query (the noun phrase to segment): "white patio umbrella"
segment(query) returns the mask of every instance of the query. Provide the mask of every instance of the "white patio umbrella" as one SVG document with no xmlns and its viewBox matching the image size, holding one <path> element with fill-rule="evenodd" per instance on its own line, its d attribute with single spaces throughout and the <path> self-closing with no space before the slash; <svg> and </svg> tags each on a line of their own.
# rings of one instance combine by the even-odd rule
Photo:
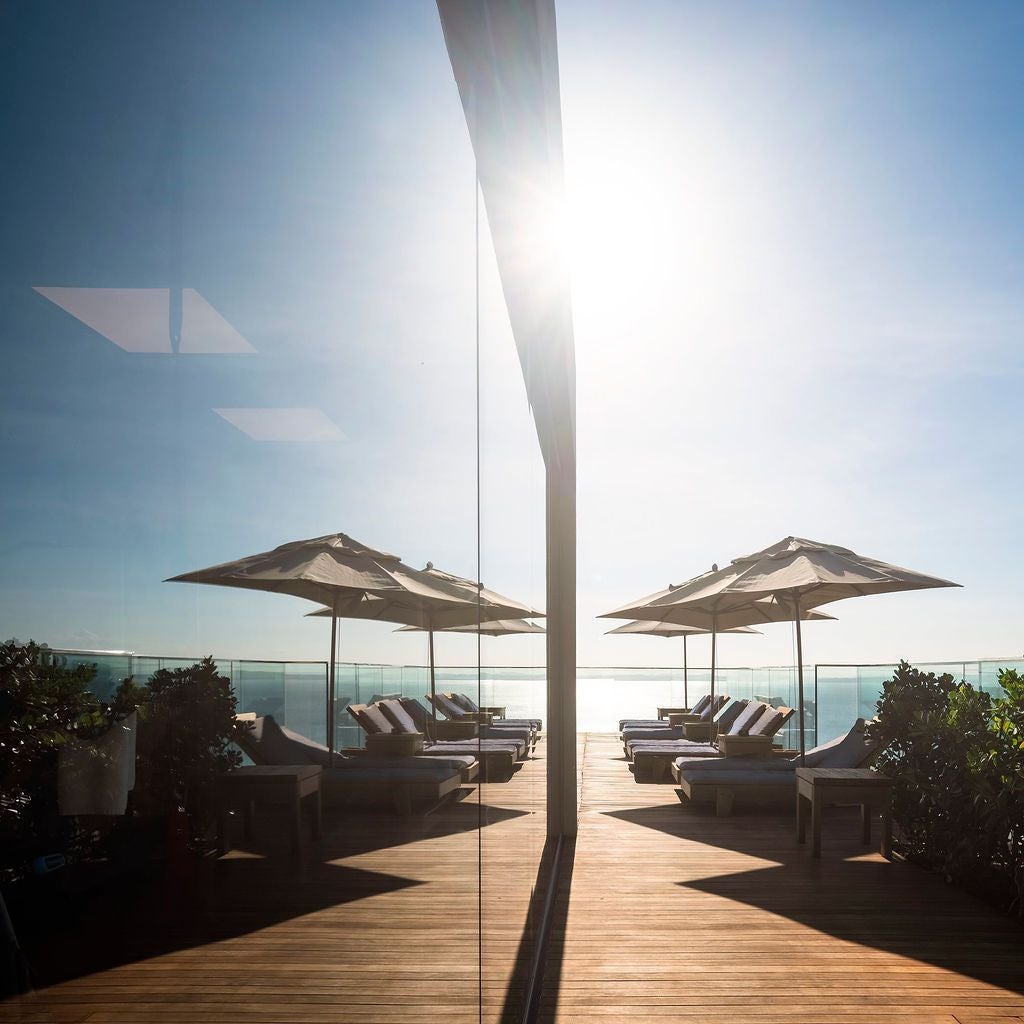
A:
<svg viewBox="0 0 1024 1024">
<path fill-rule="evenodd" d="M 545 613 L 491 591 L 474 581 L 439 570 L 428 561 L 426 568 L 417 574 L 454 595 L 454 599 L 442 605 L 425 603 L 415 606 L 408 602 L 394 602 L 389 594 L 371 594 L 361 601 L 347 603 L 338 616 L 344 618 L 376 619 L 410 626 L 428 633 L 428 643 L 432 718 L 436 721 L 436 710 L 433 699 L 436 695 L 434 637 L 436 631 L 460 628 L 475 633 L 477 625 L 493 621 L 505 621 L 514 616 L 543 617 Z M 323 617 L 333 614 L 329 607 L 309 613 L 309 617 Z"/>
<path fill-rule="evenodd" d="M 687 640 L 690 635 L 709 635 L 711 630 L 667 622 L 637 620 L 607 631 L 605 635 L 622 634 L 652 635 L 672 638 L 681 636 L 683 641 L 684 697 L 684 707 L 690 707 L 688 696 L 688 667 Z M 722 632 L 745 634 L 759 634 L 759 631 L 745 626 L 741 626 L 726 630 L 718 630 Z"/>
<path fill-rule="evenodd" d="M 377 617 L 402 623 L 408 619 L 388 617 L 398 608 L 412 615 L 433 614 L 443 619 L 445 613 L 464 609 L 466 593 L 438 574 L 428 574 L 405 565 L 397 556 L 367 546 L 342 533 L 283 544 L 273 550 L 173 577 L 167 582 L 189 582 L 282 593 L 323 604 L 332 621 L 327 700 L 327 746 L 333 751 L 335 679 L 335 653 L 338 617 Z M 522 614 L 521 605 L 503 607 L 497 617 Z M 376 615 L 360 613 L 372 598 Z"/>
<path fill-rule="evenodd" d="M 679 586 L 672 587 L 634 603 L 600 616 L 606 618 L 634 618 L 646 620 L 657 620 L 702 628 L 711 633 L 711 699 L 715 698 L 716 640 L 718 632 L 738 627 L 765 623 L 791 621 L 794 612 L 771 597 L 726 595 L 717 590 L 730 575 L 728 571 L 716 568 Z M 800 612 L 803 619 L 834 619 L 829 615 L 808 609 Z"/>
<path fill-rule="evenodd" d="M 802 764 L 805 750 L 803 713 L 804 697 L 802 645 L 800 622 L 803 610 L 850 597 L 961 586 L 953 582 L 856 554 L 852 549 L 791 536 L 754 554 L 734 560 L 731 567 L 733 576 L 724 589 L 724 593 L 737 600 L 770 596 L 777 601 L 791 606 L 796 628 L 800 714 L 800 747 Z"/>
</svg>

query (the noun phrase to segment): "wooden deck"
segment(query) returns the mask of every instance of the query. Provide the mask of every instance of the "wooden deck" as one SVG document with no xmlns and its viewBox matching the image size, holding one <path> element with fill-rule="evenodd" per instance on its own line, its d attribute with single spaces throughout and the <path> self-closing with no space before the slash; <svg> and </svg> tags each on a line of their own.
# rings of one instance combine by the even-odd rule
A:
<svg viewBox="0 0 1024 1024">
<path fill-rule="evenodd" d="M 709 811 L 680 805 L 673 786 L 635 783 L 615 737 L 590 735 L 581 746 L 582 783 L 580 825 L 570 886 L 561 886 L 559 927 L 550 955 L 541 1020 L 560 1024 L 668 1021 L 741 1024 L 844 1022 L 851 1024 L 1022 1024 L 1024 1009 L 1024 929 L 911 865 L 887 862 L 859 844 L 859 818 L 838 808 L 826 817 L 821 861 L 795 843 L 792 813 L 749 812 L 719 819 Z"/>
<path fill-rule="evenodd" d="M 684 1021 L 738 1024 L 845 1022 L 852 1024 L 1024 1024 L 1024 930 L 910 865 L 886 862 L 858 845 L 858 820 L 836 811 L 826 820 L 822 860 L 794 844 L 791 814 L 741 813 L 727 820 L 679 804 L 672 785 L 635 784 L 614 737 L 581 738 L 581 817 L 571 877 L 562 878 L 540 1014 L 548 1024 Z M 518 1020 L 523 965 L 534 947 L 523 935 L 544 838 L 544 762 L 538 757 L 508 783 L 482 786 L 461 802 L 419 819 L 388 815 L 327 815 L 324 840 L 294 865 L 287 857 L 287 831 L 266 828 L 252 849 L 235 851 L 217 863 L 207 883 L 183 877 L 173 891 L 102 908 L 54 937 L 44 954 L 35 949 L 37 970 L 67 974 L 22 1000 L 0 1004 L 0 1021 L 107 1024 L 292 1024 L 366 1024 L 477 1021 L 481 979 L 485 1021 Z M 480 906 L 485 919 L 482 938 L 476 928 Z M 479 888 L 478 857 L 483 854 L 483 888 Z"/>
<path fill-rule="evenodd" d="M 42 948 L 30 949 L 37 974 L 61 970 L 78 975 L 0 1005 L 0 1020 L 53 1024 L 290 1024 L 295 1021 L 322 1024 L 476 1024 L 482 983 L 487 1020 L 496 1021 L 521 1006 L 522 977 L 515 964 L 533 948 L 523 935 L 545 837 L 543 741 L 536 759 L 525 763 L 510 782 L 468 787 L 469 795 L 424 817 L 325 812 L 323 840 L 318 848 L 307 842 L 299 864 L 289 858 L 287 825 L 257 821 L 256 840 L 251 850 L 236 849 L 217 862 L 204 884 L 189 878 L 141 906 L 98 907 Z M 481 854 L 486 867 L 481 890 L 478 869 Z M 485 922 L 482 937 L 477 924 L 481 908 Z"/>
</svg>

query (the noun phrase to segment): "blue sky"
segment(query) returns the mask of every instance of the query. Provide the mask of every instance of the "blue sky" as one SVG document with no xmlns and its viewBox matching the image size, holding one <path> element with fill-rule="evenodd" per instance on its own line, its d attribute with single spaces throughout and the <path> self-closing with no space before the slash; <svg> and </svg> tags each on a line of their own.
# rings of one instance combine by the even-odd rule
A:
<svg viewBox="0 0 1024 1024">
<path fill-rule="evenodd" d="M 0 59 L 7 161 L 1 166 L 0 327 L 7 384 L 0 443 L 8 483 L 0 497 L 0 632 L 62 645 L 256 657 L 322 658 L 326 635 L 299 600 L 160 583 L 168 575 L 337 529 L 402 555 L 470 576 L 477 562 L 473 360 L 473 170 L 471 148 L 432 4 L 196 4 L 174 20 L 158 5 L 29 3 L 5 7 Z M 1020 389 L 1024 332 L 1024 69 L 1024 11 L 1018 5 L 558 3 L 578 375 L 580 663 L 674 664 L 675 645 L 647 638 L 605 638 L 593 615 L 793 533 L 822 539 L 964 583 L 963 590 L 844 602 L 831 609 L 841 620 L 806 630 L 808 660 L 870 661 L 1021 654 Z M 482 565 L 487 586 L 543 604 L 543 472 L 486 235 L 482 253 Z M 125 351 L 34 291 L 33 287 L 165 288 L 192 287 L 257 350 L 251 356 L 146 354 Z M 248 406 L 320 409 L 347 439 L 334 442 L 255 442 L 212 410 Z M 348 624 L 342 634 L 347 658 L 421 662 L 426 644 L 377 624 Z M 762 637 L 725 639 L 724 660 L 755 665 L 791 661 L 792 630 L 779 625 Z M 540 663 L 543 648 L 534 638 L 488 641 L 487 660 Z M 170 211 L 181 186 L 182 259 L 175 261 Z M 470 660 L 473 642 L 447 637 L 440 659 Z"/>
</svg>

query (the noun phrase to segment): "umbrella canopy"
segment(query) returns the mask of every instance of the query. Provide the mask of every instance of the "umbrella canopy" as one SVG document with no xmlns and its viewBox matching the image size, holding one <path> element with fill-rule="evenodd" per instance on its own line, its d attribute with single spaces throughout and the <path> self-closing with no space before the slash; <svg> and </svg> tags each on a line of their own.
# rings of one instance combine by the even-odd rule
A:
<svg viewBox="0 0 1024 1024">
<path fill-rule="evenodd" d="M 357 602 L 369 594 L 415 607 L 437 606 L 442 607 L 463 602 L 464 594 L 443 580 L 407 566 L 395 555 L 369 547 L 342 533 L 287 543 L 269 551 L 173 577 L 166 582 L 190 582 L 284 593 L 333 607 L 347 600 Z"/>
<path fill-rule="evenodd" d="M 336 626 L 338 617 L 377 617 L 402 622 L 408 620 L 394 617 L 397 609 L 408 609 L 410 614 L 438 614 L 464 609 L 466 599 L 465 588 L 456 585 L 444 574 L 422 572 L 404 564 L 397 556 L 368 546 L 341 532 L 282 545 L 275 549 L 174 577 L 169 582 L 190 582 L 282 593 L 327 605 L 326 614 L 332 618 L 331 653 L 328 664 L 327 742 L 333 751 Z M 522 605 L 502 606 L 498 617 L 522 614 Z M 371 600 L 381 603 L 370 606 L 380 614 L 361 615 Z"/>
<path fill-rule="evenodd" d="M 606 635 L 621 634 L 638 634 L 673 637 L 710 634 L 710 629 L 682 625 L 670 622 L 654 621 L 641 621 L 630 622 L 610 630 L 606 631 Z M 719 629 L 720 634 L 724 632 L 739 634 L 759 634 L 758 630 L 744 626 L 740 626 L 729 629 Z"/>
<path fill-rule="evenodd" d="M 453 626 L 445 627 L 436 631 L 443 632 L 454 632 L 468 634 L 475 634 L 479 632 L 488 636 L 502 636 L 520 634 L 542 634 L 546 632 L 543 626 L 529 622 L 524 619 L 504 619 L 500 620 L 480 622 L 479 627 L 476 623 L 460 626 Z M 427 632 L 426 627 L 411 625 L 404 625 L 394 632 Z"/>
<path fill-rule="evenodd" d="M 950 581 L 862 556 L 847 548 L 791 536 L 754 554 L 733 561 L 731 568 L 735 575 L 723 590 L 729 600 L 741 601 L 745 598 L 770 596 L 773 600 L 791 605 L 796 626 L 800 715 L 800 751 L 802 764 L 805 751 L 803 665 L 800 621 L 804 609 L 851 597 L 961 586 Z"/>
<path fill-rule="evenodd" d="M 799 601 L 799 607 L 812 607 L 855 596 L 961 586 L 957 583 L 858 555 L 849 548 L 788 536 L 778 543 L 753 554 L 734 560 L 731 566 L 733 577 L 726 588 L 729 595 L 738 600 L 745 596 L 761 597 L 771 595 L 779 600 Z"/>
<path fill-rule="evenodd" d="M 684 707 L 690 707 L 688 695 L 688 661 L 687 644 L 688 636 L 696 634 L 707 635 L 711 630 L 668 622 L 637 620 L 607 631 L 606 635 L 619 634 L 641 634 L 668 637 L 683 637 Z M 757 630 L 744 626 L 738 626 L 721 632 L 752 634 L 759 634 Z"/>
<path fill-rule="evenodd" d="M 487 589 L 477 582 L 437 569 L 429 561 L 424 570 L 415 573 L 430 585 L 452 596 L 444 602 L 409 602 L 389 593 L 374 593 L 342 602 L 337 613 L 338 617 L 382 620 L 410 626 L 428 633 L 428 642 L 431 698 L 436 695 L 434 644 L 434 632 L 440 630 L 463 630 L 474 633 L 478 624 L 523 616 L 544 617 L 543 612 Z M 324 608 L 308 614 L 313 617 L 334 615 L 334 609 Z M 432 715 L 436 720 L 436 708 L 431 700 Z"/>
</svg>

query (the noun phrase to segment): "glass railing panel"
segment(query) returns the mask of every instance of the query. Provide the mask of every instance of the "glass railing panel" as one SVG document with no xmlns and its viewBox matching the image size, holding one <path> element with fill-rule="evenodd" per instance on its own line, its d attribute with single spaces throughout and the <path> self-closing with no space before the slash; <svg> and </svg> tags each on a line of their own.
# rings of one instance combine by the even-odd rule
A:
<svg viewBox="0 0 1024 1024">
<path fill-rule="evenodd" d="M 287 727 L 320 743 L 325 742 L 326 728 L 327 665 L 321 662 L 301 663 L 284 663 L 285 702 L 284 720 Z"/>
<path fill-rule="evenodd" d="M 271 715 L 281 723 L 285 723 L 285 672 L 283 663 L 267 663 L 252 661 L 238 662 L 235 686 L 239 712 L 254 713 L 258 716 Z"/>
<path fill-rule="evenodd" d="M 346 709 L 351 704 L 367 703 L 370 691 L 363 695 L 359 691 L 360 666 L 350 663 L 337 663 L 335 667 L 334 738 L 335 749 L 342 749 L 346 747 L 362 747 L 365 743 L 365 738 L 362 730 L 355 722 Z M 321 734 L 327 729 L 325 721 Z"/>
<path fill-rule="evenodd" d="M 49 652 L 48 656 L 57 664 L 70 669 L 84 665 L 95 666 L 96 674 L 90 686 L 91 690 L 104 700 L 110 700 L 123 680 L 133 674 L 133 656 L 128 654 L 59 651 Z"/>
</svg>

